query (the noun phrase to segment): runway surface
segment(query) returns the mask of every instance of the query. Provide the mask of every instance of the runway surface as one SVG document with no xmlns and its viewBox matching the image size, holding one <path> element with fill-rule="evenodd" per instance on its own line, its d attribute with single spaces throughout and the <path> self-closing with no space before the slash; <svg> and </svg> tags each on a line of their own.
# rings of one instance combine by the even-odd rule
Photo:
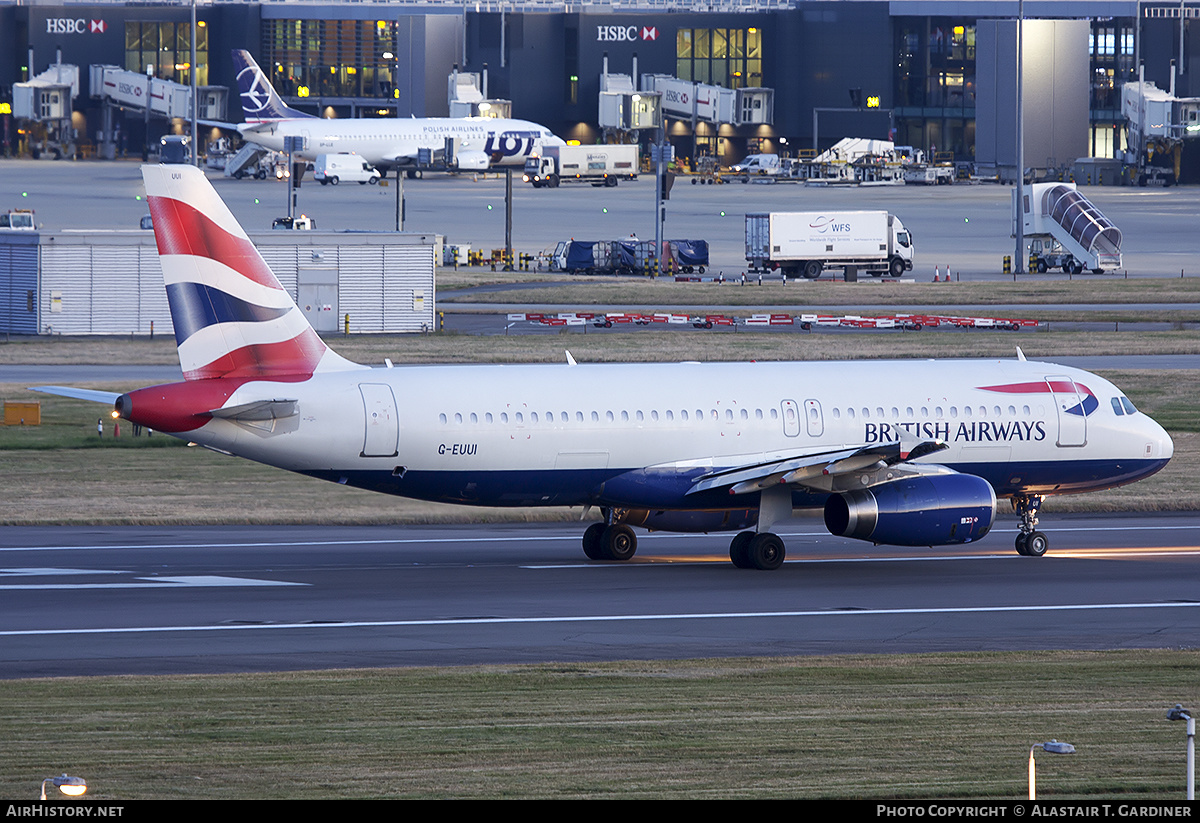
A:
<svg viewBox="0 0 1200 823">
<path fill-rule="evenodd" d="M 173 673 L 720 656 L 985 650 L 1192 647 L 1200 644 L 1200 515 L 1043 517 L 1052 552 L 1042 559 L 1019 557 L 1012 548 L 1016 522 L 1003 520 L 983 542 L 967 547 L 900 550 L 830 537 L 816 518 L 798 518 L 781 526 L 790 559 L 777 573 L 736 570 L 728 561 L 728 536 L 641 534 L 638 556 L 627 565 L 584 561 L 576 525 L 488 525 L 390 528 L 233 527 L 207 528 L 7 528 L 0 531 L 0 677 Z"/>
</svg>

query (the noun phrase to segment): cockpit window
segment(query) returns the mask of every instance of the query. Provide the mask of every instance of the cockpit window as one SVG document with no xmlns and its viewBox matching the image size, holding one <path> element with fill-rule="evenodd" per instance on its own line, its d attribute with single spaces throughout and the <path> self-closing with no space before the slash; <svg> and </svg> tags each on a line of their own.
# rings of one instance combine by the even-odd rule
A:
<svg viewBox="0 0 1200 823">
<path fill-rule="evenodd" d="M 1124 416 L 1125 411 L 1121 403 L 1121 399 L 1118 397 L 1113 397 L 1111 402 L 1114 412 L 1117 416 Z"/>
<path fill-rule="evenodd" d="M 1128 398 L 1121 396 L 1120 399 L 1123 406 L 1127 414 L 1133 414 L 1137 413 L 1137 409 Z"/>
</svg>

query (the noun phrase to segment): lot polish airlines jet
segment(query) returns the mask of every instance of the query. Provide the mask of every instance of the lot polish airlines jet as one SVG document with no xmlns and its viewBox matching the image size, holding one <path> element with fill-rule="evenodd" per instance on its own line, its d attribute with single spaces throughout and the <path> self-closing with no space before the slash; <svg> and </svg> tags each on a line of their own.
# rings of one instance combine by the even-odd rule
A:
<svg viewBox="0 0 1200 823">
<path fill-rule="evenodd" d="M 582 548 L 592 560 L 628 560 L 637 549 L 633 526 L 672 531 L 736 531 L 729 554 L 739 568 L 777 569 L 784 560 L 785 546 L 770 528 L 798 507 L 824 507 L 825 524 L 833 534 L 904 547 L 961 544 L 982 539 L 993 525 L 998 497 L 1009 498 L 1022 519 L 1015 549 L 1028 557 L 1045 554 L 1048 538 L 1035 527 L 1044 495 L 1105 489 L 1145 478 L 1162 468 L 1174 454 L 1171 438 L 1108 381 L 1079 369 L 1015 360 L 613 365 L 547 365 L 416 366 L 375 369 L 349 362 L 327 349 L 199 169 L 179 164 L 142 167 L 185 380 L 119 394 L 52 386 L 38 390 L 115 404 L 115 416 L 216 450 L 341 484 L 413 498 L 485 506 L 598 506 L 604 521 L 586 528 Z"/>
<path fill-rule="evenodd" d="M 303 136 L 304 148 L 297 156 L 310 162 L 320 154 L 353 153 L 385 172 L 394 167 L 398 169 L 416 163 L 419 149 L 443 151 L 448 137 L 458 139 L 454 162 L 459 170 L 485 170 L 492 166 L 524 166 L 527 155 L 540 152 L 544 146 L 562 146 L 566 143 L 543 126 L 524 120 L 476 117 L 460 118 L 368 118 L 334 119 L 320 118 L 288 107 L 277 94 L 268 78 L 246 50 L 232 50 L 245 122 L 236 126 L 244 139 L 275 151 L 284 151 L 284 137 Z"/>
</svg>

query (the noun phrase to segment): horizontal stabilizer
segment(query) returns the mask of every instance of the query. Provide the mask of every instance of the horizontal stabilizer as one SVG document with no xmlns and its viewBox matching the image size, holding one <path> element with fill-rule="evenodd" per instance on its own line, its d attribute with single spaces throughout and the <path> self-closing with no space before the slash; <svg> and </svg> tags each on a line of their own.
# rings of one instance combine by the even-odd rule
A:
<svg viewBox="0 0 1200 823">
<path fill-rule="evenodd" d="M 38 387 L 30 387 L 29 390 L 44 393 L 104 404 L 113 405 L 119 397 L 119 393 L 60 386 L 40 386 Z"/>
<path fill-rule="evenodd" d="M 297 401 L 293 399 L 276 399 L 248 403 L 212 410 L 208 412 L 212 417 L 238 421 L 261 421 L 291 417 L 297 414 Z"/>
</svg>

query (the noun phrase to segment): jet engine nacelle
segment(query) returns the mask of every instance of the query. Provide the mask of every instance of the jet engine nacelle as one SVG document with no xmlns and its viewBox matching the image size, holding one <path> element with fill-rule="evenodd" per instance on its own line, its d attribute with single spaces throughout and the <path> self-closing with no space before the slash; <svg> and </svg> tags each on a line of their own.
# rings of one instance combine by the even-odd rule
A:
<svg viewBox="0 0 1200 823">
<path fill-rule="evenodd" d="M 753 526 L 757 520 L 757 511 L 744 509 L 727 511 L 694 511 L 629 509 L 621 512 L 620 522 L 649 529 L 685 533 L 702 533 L 728 531 L 739 531 Z"/>
<path fill-rule="evenodd" d="M 485 170 L 489 169 L 489 156 L 485 153 L 481 151 L 461 151 L 455 157 L 455 161 L 456 165 L 459 170 L 470 170 L 474 171 Z"/>
<path fill-rule="evenodd" d="M 824 512 L 826 526 L 832 534 L 889 545 L 908 546 L 952 545 L 972 542 L 985 536 L 993 525 L 996 511 L 996 499 L 994 491 L 988 482 L 977 476 L 964 474 L 944 474 L 906 478 L 870 488 L 832 495 L 827 499 Z"/>
</svg>

